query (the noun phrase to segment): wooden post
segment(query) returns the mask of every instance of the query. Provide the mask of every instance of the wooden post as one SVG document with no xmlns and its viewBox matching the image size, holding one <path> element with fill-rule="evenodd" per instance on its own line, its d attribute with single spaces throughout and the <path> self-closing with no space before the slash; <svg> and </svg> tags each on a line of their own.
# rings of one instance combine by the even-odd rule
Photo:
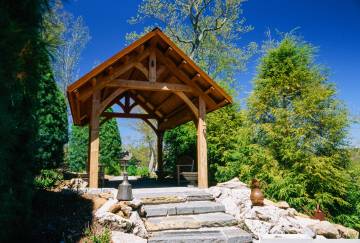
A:
<svg viewBox="0 0 360 243">
<path fill-rule="evenodd" d="M 206 114 L 206 105 L 204 101 L 200 96 L 199 99 L 199 115 L 197 127 L 197 150 L 198 172 L 198 187 L 201 188 L 208 188 L 208 172 L 207 153 L 206 132 L 206 124 L 205 120 Z"/>
<path fill-rule="evenodd" d="M 158 171 L 158 175 L 161 179 L 163 176 L 163 138 L 164 132 L 162 131 L 158 131 L 157 134 L 157 153 Z"/>
<path fill-rule="evenodd" d="M 152 82 L 156 82 L 156 56 L 155 52 L 153 52 L 150 54 L 149 61 L 149 81 Z"/>
<path fill-rule="evenodd" d="M 91 116 L 89 126 L 89 151 L 88 156 L 89 154 L 88 161 L 89 166 L 88 170 L 89 182 L 89 187 L 92 188 L 98 188 L 98 175 L 99 153 L 99 118 L 98 111 L 100 104 L 100 92 L 96 90 L 93 94 L 92 101 Z"/>
</svg>

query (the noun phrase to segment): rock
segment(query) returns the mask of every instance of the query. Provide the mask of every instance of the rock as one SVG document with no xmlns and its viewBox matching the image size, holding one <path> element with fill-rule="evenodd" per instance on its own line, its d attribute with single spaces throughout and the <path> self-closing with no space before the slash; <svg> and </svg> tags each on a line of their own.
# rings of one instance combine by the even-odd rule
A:
<svg viewBox="0 0 360 243">
<path fill-rule="evenodd" d="M 97 210 L 98 209 L 104 204 L 107 202 L 107 199 L 98 197 L 95 197 L 91 199 L 93 202 L 93 210 Z"/>
<path fill-rule="evenodd" d="M 322 235 L 327 238 L 332 239 L 340 238 L 340 235 L 336 226 L 332 224 L 327 221 L 320 221 L 320 222 L 307 226 L 311 229 L 318 235 Z"/>
<path fill-rule="evenodd" d="M 114 204 L 110 207 L 108 211 L 115 214 L 119 211 L 121 210 L 121 208 L 125 206 L 122 202 L 117 202 L 119 203 Z"/>
<path fill-rule="evenodd" d="M 315 239 L 318 240 L 326 240 L 327 238 L 321 235 L 316 235 Z"/>
<path fill-rule="evenodd" d="M 290 222 L 287 218 L 283 217 L 281 217 L 277 223 L 269 230 L 270 234 L 300 234 L 304 233 L 303 230 L 303 228 L 298 224 Z"/>
<path fill-rule="evenodd" d="M 201 227 L 201 226 L 200 222 L 196 221 L 192 216 L 169 216 L 165 217 L 160 217 L 150 218 L 144 221 L 147 231 L 153 232 L 154 231 L 168 230 L 189 229 L 196 229 Z"/>
<path fill-rule="evenodd" d="M 172 203 L 185 202 L 186 200 L 187 199 L 182 197 L 176 196 L 161 196 L 157 197 L 147 197 L 141 198 L 142 203 L 145 204 L 157 204 Z"/>
<path fill-rule="evenodd" d="M 288 203 L 284 201 L 274 202 L 268 199 L 264 199 L 264 205 L 267 206 L 274 206 L 282 209 L 286 209 L 290 208 L 289 204 Z"/>
<path fill-rule="evenodd" d="M 138 213 L 136 211 L 132 213 L 129 219 L 133 224 L 134 226 L 133 232 L 134 234 L 143 238 L 148 238 L 148 233 L 143 222 L 140 217 Z"/>
<path fill-rule="evenodd" d="M 80 178 L 74 178 L 70 180 L 70 188 L 75 189 L 77 189 L 86 188 L 88 184 L 87 182 Z"/>
<path fill-rule="evenodd" d="M 263 241 L 268 240 L 285 239 L 292 241 L 299 239 L 304 239 L 311 240 L 312 238 L 305 234 L 264 234 L 259 236 L 260 241 L 260 243 L 262 239 Z M 285 241 L 280 241 L 283 242 L 287 242 Z M 301 242 L 303 242 L 302 240 Z M 306 242 L 308 242 L 307 240 Z"/>
<path fill-rule="evenodd" d="M 243 216 L 248 219 L 258 219 L 266 221 L 277 222 L 282 215 L 282 211 L 285 211 L 274 206 L 255 206 Z"/>
<path fill-rule="evenodd" d="M 128 232 L 132 229 L 133 225 L 131 221 L 120 216 L 109 212 L 107 212 L 102 215 L 102 216 L 98 221 L 101 225 L 108 228 L 112 230 L 127 232 Z"/>
<path fill-rule="evenodd" d="M 245 219 L 244 221 L 244 225 L 252 232 L 256 239 L 258 239 L 260 235 L 268 234 L 272 226 L 272 224 L 270 223 L 258 220 Z"/>
<path fill-rule="evenodd" d="M 276 206 L 276 203 L 270 200 L 265 198 L 264 201 L 264 206 Z"/>
<path fill-rule="evenodd" d="M 298 224 L 299 223 L 301 226 L 306 227 L 310 226 L 308 225 L 313 225 L 321 222 L 319 221 L 321 220 L 314 219 L 308 218 L 310 217 L 295 216 L 294 218 Z"/>
<path fill-rule="evenodd" d="M 335 224 L 335 226 L 337 229 L 341 237 L 341 238 L 352 239 L 358 239 L 359 237 L 359 232 L 353 229 L 349 228 L 346 227 L 338 224 Z"/>
<path fill-rule="evenodd" d="M 210 187 L 208 190 L 209 193 L 213 195 L 212 196 L 215 198 L 218 198 L 222 193 L 222 191 L 220 187 L 214 186 L 215 187 Z"/>
<path fill-rule="evenodd" d="M 131 201 L 124 201 L 125 204 L 129 206 L 133 209 L 137 209 L 142 205 L 142 201 L 138 199 L 135 198 Z"/>
<path fill-rule="evenodd" d="M 106 202 L 96 211 L 95 216 L 97 218 L 101 218 L 105 213 L 109 212 L 109 209 L 118 202 L 117 200 L 113 199 L 108 199 L 110 200 L 106 200 L 108 201 Z"/>
<path fill-rule="evenodd" d="M 225 212 L 230 214 L 236 217 L 237 219 L 239 215 L 240 211 L 238 207 L 232 199 L 233 198 L 228 197 L 223 200 L 220 202 L 224 205 L 225 209 Z"/>
<path fill-rule="evenodd" d="M 275 206 L 276 206 L 282 209 L 286 209 L 290 208 L 289 204 L 287 202 L 283 201 L 278 201 L 280 202 L 277 202 Z"/>
<path fill-rule="evenodd" d="M 114 198 L 113 194 L 110 192 L 103 192 L 98 195 L 100 196 L 98 197 L 107 199 Z"/>
<path fill-rule="evenodd" d="M 121 211 L 119 211 L 115 214 L 118 215 L 121 217 L 125 217 L 124 213 L 120 210 Z"/>
<path fill-rule="evenodd" d="M 115 214 L 120 211 L 122 211 L 125 216 L 128 217 L 131 215 L 132 209 L 131 207 L 126 205 L 123 201 L 119 202 L 115 204 L 114 204 L 110 207 L 108 211 Z"/>
<path fill-rule="evenodd" d="M 234 178 L 226 182 L 216 184 L 218 185 L 216 186 L 229 188 L 231 189 L 238 188 L 245 188 L 243 187 L 247 188 L 247 185 L 239 180 L 237 177 Z"/>
<path fill-rule="evenodd" d="M 111 236 L 111 242 L 116 243 L 125 243 L 129 242 L 134 243 L 147 243 L 147 240 L 133 234 L 126 233 L 117 231 L 112 231 Z"/>
</svg>

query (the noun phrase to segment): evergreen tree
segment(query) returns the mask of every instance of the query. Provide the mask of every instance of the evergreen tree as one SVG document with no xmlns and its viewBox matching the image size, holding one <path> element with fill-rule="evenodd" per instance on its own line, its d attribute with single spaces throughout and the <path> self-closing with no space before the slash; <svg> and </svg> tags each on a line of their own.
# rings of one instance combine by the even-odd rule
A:
<svg viewBox="0 0 360 243">
<path fill-rule="evenodd" d="M 68 127 L 67 110 L 64 96 L 55 83 L 49 63 L 40 66 L 43 71 L 39 84 L 39 89 L 37 97 L 39 104 L 39 108 L 36 113 L 39 128 L 36 142 L 37 144 L 38 150 L 36 154 L 37 165 L 38 169 L 49 169 L 58 168 L 64 162 L 64 146 L 67 142 L 68 138 Z"/>
<path fill-rule="evenodd" d="M 105 165 L 105 173 L 108 174 L 117 175 L 120 173 L 119 160 L 122 155 L 121 139 L 119 131 L 116 121 L 113 119 L 108 121 L 101 125 L 100 130 L 100 154 L 99 163 Z M 88 156 L 88 138 L 89 134 L 88 127 L 84 127 L 72 126 L 69 143 L 68 152 L 68 163 L 70 170 L 79 172 L 85 170 Z"/>
<path fill-rule="evenodd" d="M 35 159 L 35 143 L 37 131 L 36 111 L 37 107 L 37 96 L 42 73 L 42 65 L 48 62 L 48 55 L 45 44 L 41 38 L 43 13 L 47 11 L 47 0 L 25 0 L 23 1 L 1 1 L 0 6 L 0 81 L 0 129 L 3 140 L 0 150 L 0 230 L 0 237 L 2 242 L 8 242 L 25 241 L 28 233 L 31 211 L 32 190 Z M 21 228 L 21 234 L 18 233 Z"/>
<path fill-rule="evenodd" d="M 254 176 L 265 177 L 261 174 L 268 174 L 266 193 L 274 198 L 288 201 L 295 208 L 305 210 L 313 210 L 318 203 L 330 215 L 337 215 L 341 209 L 351 206 L 346 200 L 347 180 L 344 170 L 348 167 L 349 157 L 345 147 L 346 129 L 348 124 L 347 111 L 336 97 L 335 86 L 327 81 L 328 77 L 314 62 L 314 48 L 309 44 L 304 43 L 291 36 L 287 36 L 275 47 L 268 49 L 258 68 L 258 74 L 254 81 L 254 90 L 248 100 L 249 116 L 254 142 L 267 151 L 269 160 L 276 160 L 276 170 L 268 171 L 263 164 Z M 254 160 L 251 167 L 260 166 Z"/>
</svg>

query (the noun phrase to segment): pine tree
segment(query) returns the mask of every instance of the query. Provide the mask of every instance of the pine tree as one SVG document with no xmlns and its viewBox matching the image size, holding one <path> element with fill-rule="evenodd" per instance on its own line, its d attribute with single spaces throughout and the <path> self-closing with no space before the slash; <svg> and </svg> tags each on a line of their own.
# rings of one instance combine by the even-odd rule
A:
<svg viewBox="0 0 360 243">
<path fill-rule="evenodd" d="M 39 128 L 36 142 L 38 149 L 36 154 L 37 166 L 38 169 L 52 169 L 60 167 L 64 161 L 64 146 L 67 142 L 68 138 L 68 127 L 67 110 L 64 96 L 55 83 L 49 63 L 41 66 L 43 72 L 39 84 L 39 90 L 37 96 L 39 107 L 36 113 Z"/>
<path fill-rule="evenodd" d="M 113 119 L 108 121 L 101 125 L 100 130 L 100 156 L 99 163 L 105 165 L 105 173 L 107 174 L 118 175 L 120 171 L 119 160 L 122 155 L 121 139 L 119 131 L 116 121 Z M 88 127 L 84 127 L 72 126 L 69 143 L 68 152 L 68 163 L 70 170 L 79 172 L 85 170 L 86 163 L 88 156 L 88 135 L 89 137 Z"/>
<path fill-rule="evenodd" d="M 1 136 L 3 141 L 0 147 L 0 224 L 0 237 L 2 242 L 11 242 L 26 241 L 30 221 L 33 179 L 35 159 L 34 153 L 37 130 L 37 124 L 36 117 L 38 84 L 42 74 L 41 65 L 48 62 L 45 44 L 41 37 L 42 27 L 41 23 L 43 15 L 46 11 L 48 0 L 26 0 L 22 1 L 0 1 L 0 30 L 0 126 Z M 21 228 L 21 234 L 18 233 Z"/>
<path fill-rule="evenodd" d="M 344 170 L 349 162 L 349 156 L 345 149 L 348 121 L 346 109 L 336 97 L 336 89 L 328 80 L 326 73 L 315 64 L 314 59 L 315 49 L 309 44 L 303 42 L 291 36 L 286 36 L 277 46 L 269 49 L 261 60 L 258 70 L 258 74 L 254 81 L 254 90 L 248 99 L 249 116 L 255 144 L 259 145 L 268 152 L 268 157 L 277 160 L 277 171 L 267 177 L 275 181 L 268 180 L 267 194 L 277 199 L 287 200 L 290 204 L 298 209 L 311 210 L 318 204 L 330 215 L 338 214 L 340 208 L 345 208 L 350 206 L 346 200 L 347 180 Z M 254 175 L 264 177 L 262 174 L 271 173 L 264 168 Z M 258 166 L 255 162 L 252 166 Z"/>
</svg>

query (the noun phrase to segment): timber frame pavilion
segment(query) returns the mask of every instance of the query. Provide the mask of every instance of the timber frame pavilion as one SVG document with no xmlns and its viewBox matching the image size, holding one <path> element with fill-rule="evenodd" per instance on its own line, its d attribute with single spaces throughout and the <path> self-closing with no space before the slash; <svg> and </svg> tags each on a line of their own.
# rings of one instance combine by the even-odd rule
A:
<svg viewBox="0 0 360 243">
<path fill-rule="evenodd" d="M 98 188 L 99 130 L 101 124 L 111 118 L 138 118 L 143 120 L 153 129 L 157 136 L 158 171 L 161 175 L 163 163 L 162 159 L 163 155 L 162 148 L 164 131 L 193 120 L 197 128 L 197 152 L 198 186 L 202 188 L 208 188 L 208 171 L 205 117 L 207 113 L 220 108 L 232 102 L 232 98 L 213 80 L 203 71 L 159 29 L 155 29 L 142 37 L 92 70 L 75 82 L 68 86 L 67 94 L 74 124 L 81 126 L 89 125 L 89 137 L 87 171 L 89 178 L 89 187 Z M 121 107 L 122 112 L 107 112 L 106 110 L 116 104 Z M 140 106 L 144 112 L 142 114 L 131 112 L 135 106 Z"/>
</svg>

